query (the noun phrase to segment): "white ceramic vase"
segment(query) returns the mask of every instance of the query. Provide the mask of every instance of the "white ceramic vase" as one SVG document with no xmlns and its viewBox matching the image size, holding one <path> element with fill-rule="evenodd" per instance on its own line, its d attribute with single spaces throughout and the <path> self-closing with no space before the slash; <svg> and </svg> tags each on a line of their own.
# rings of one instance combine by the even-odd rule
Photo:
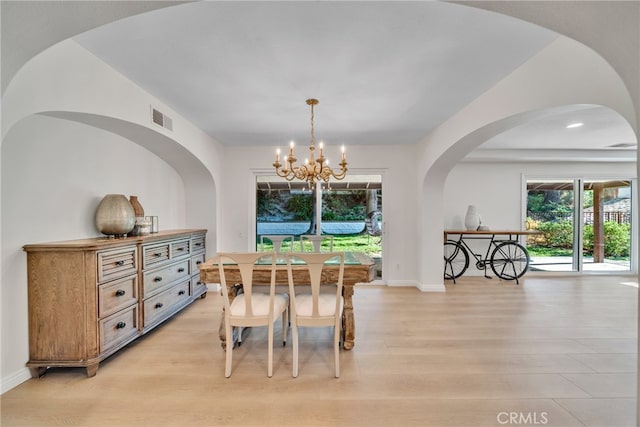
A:
<svg viewBox="0 0 640 427">
<path fill-rule="evenodd" d="M 480 217 L 478 213 L 477 208 L 473 205 L 469 205 L 465 217 L 465 226 L 467 230 L 478 230 L 480 223 Z"/>
<path fill-rule="evenodd" d="M 100 202 L 96 211 L 95 221 L 97 229 L 102 233 L 106 235 L 113 235 L 117 237 L 123 236 L 130 232 L 134 227 L 135 223 L 135 212 L 130 202 L 124 195 L 118 194 L 107 194 Z"/>
</svg>

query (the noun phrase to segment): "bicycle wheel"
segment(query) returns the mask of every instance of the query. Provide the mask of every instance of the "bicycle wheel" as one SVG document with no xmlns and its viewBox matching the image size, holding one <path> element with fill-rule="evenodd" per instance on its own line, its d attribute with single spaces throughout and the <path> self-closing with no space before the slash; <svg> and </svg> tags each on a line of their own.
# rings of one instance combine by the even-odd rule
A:
<svg viewBox="0 0 640 427">
<path fill-rule="evenodd" d="M 466 250 L 461 245 L 454 241 L 449 240 L 444 243 L 444 259 L 445 263 L 444 274 L 445 279 L 455 279 L 461 276 L 466 270 L 469 264 L 469 256 Z"/>
<path fill-rule="evenodd" d="M 491 256 L 491 266 L 493 271 L 499 278 L 507 280 L 515 280 L 524 275 L 528 268 L 530 260 L 528 252 L 521 244 L 511 241 L 507 241 L 497 245 Z"/>
</svg>

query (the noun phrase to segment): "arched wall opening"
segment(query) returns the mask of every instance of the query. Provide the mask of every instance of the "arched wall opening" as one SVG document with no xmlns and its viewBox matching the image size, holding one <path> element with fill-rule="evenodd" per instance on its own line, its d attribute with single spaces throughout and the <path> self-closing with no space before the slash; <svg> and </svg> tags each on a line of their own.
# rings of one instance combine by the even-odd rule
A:
<svg viewBox="0 0 640 427">
<path fill-rule="evenodd" d="M 21 249 L 26 244 L 101 236 L 94 224 L 96 206 L 105 194 L 116 193 L 139 196 L 146 214 L 159 216 L 161 229 L 188 228 L 208 228 L 207 254 L 212 255 L 216 250 L 216 185 L 210 172 L 191 152 L 166 136 L 138 124 L 100 115 L 60 111 L 50 111 L 27 116 L 15 123 L 5 136 L 1 148 L 1 228 L 2 315 L 4 320 L 1 324 L 3 341 L 1 352 L 4 388 L 23 382 L 29 376 L 24 364 L 28 359 L 27 278 L 26 256 Z"/>
<path fill-rule="evenodd" d="M 201 227 L 209 229 L 212 233 L 207 238 L 207 247 L 214 251 L 215 247 L 216 207 L 216 189 L 214 178 L 204 164 L 192 153 L 176 141 L 147 127 L 120 119 L 94 114 L 78 112 L 52 111 L 39 113 L 43 115 L 83 123 L 121 136 L 137 144 L 162 159 L 175 169 L 184 183 L 186 201 L 185 224 L 191 227 Z"/>
<path fill-rule="evenodd" d="M 421 246 L 423 250 L 420 286 L 422 290 L 444 290 L 443 270 L 443 250 L 442 241 L 445 219 L 444 203 L 445 197 L 445 182 L 451 170 L 468 154 L 493 137 L 535 119 L 562 113 L 575 108 L 574 104 L 523 112 L 492 122 L 473 131 L 463 137 L 446 149 L 433 163 L 425 175 L 422 184 L 421 203 L 423 212 L 429 212 L 428 218 L 425 214 L 421 218 L 420 228 L 422 232 L 423 243 Z M 515 202 L 520 204 L 520 199 Z"/>
</svg>

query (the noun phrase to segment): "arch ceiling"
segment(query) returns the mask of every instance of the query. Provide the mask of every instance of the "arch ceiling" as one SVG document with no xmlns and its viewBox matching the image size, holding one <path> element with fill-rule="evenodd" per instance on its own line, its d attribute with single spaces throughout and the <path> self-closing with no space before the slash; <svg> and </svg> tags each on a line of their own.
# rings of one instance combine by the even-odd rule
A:
<svg viewBox="0 0 640 427">
<path fill-rule="evenodd" d="M 308 140 L 309 112 L 303 101 L 309 96 L 321 99 L 316 111 L 316 134 L 330 144 L 391 144 L 414 143 L 541 50 L 559 36 L 555 32 L 511 17 L 457 4 L 442 2 L 153 2 L 107 2 L 102 6 L 115 8 L 107 12 L 83 8 L 80 2 L 2 2 L 2 22 L 24 22 L 44 15 L 39 8 L 50 7 L 46 14 L 64 14 L 58 25 L 76 30 L 50 29 L 56 21 L 48 19 L 42 31 L 55 39 L 86 30 L 73 39 L 168 105 L 225 145 L 284 145 L 291 139 L 306 145 Z M 619 150 L 608 146 L 636 142 L 627 123 L 614 112 L 596 109 L 589 112 L 603 122 L 599 112 L 611 118 L 595 137 L 577 147 L 575 138 L 556 140 L 555 148 Z M 488 142 L 485 149 L 529 149 L 528 144 L 510 145 L 508 141 L 534 141 L 536 132 L 545 136 L 557 131 L 559 118 L 513 129 L 511 134 Z M 580 121 L 587 110 L 578 106 L 561 119 Z M 16 27 L 3 25 L 3 66 L 5 62 L 5 34 Z M 66 9 L 55 13 L 55 4 Z"/>
</svg>

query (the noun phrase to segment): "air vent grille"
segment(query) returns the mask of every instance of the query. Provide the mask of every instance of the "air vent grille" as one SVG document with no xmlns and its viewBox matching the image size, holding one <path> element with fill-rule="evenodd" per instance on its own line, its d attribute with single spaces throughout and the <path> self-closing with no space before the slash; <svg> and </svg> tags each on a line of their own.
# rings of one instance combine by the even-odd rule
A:
<svg viewBox="0 0 640 427">
<path fill-rule="evenodd" d="M 638 145 L 635 143 L 617 143 L 619 144 L 615 144 L 608 146 L 611 148 L 630 148 L 635 147 Z"/>
<path fill-rule="evenodd" d="M 152 122 L 168 130 L 172 130 L 172 119 L 158 110 L 152 107 L 151 109 L 152 111 Z"/>
</svg>

